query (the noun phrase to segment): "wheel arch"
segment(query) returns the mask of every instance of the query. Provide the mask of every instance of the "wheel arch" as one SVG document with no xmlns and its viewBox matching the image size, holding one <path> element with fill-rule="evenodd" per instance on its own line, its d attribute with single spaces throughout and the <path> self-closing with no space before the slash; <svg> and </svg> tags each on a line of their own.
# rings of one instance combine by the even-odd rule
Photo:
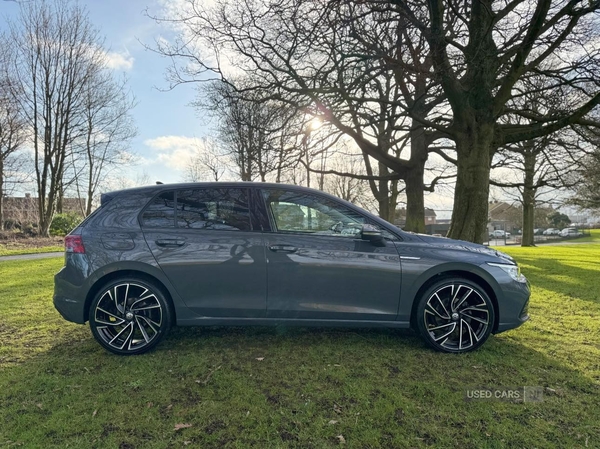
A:
<svg viewBox="0 0 600 449">
<path fill-rule="evenodd" d="M 481 287 L 491 299 L 494 309 L 494 323 L 492 329 L 492 334 L 497 331 L 499 320 L 498 296 L 495 290 L 487 279 L 483 276 L 470 270 L 457 268 L 439 271 L 429 275 L 421 284 L 414 297 L 412 305 L 410 318 L 411 328 L 416 329 L 416 313 L 419 301 L 424 292 L 434 284 L 448 278 L 463 278 L 475 283 Z"/>
<path fill-rule="evenodd" d="M 94 281 L 86 296 L 84 310 L 84 320 L 89 321 L 89 308 L 94 298 L 103 287 L 109 283 L 115 280 L 126 277 L 132 277 L 147 281 L 157 286 L 165 296 L 169 305 L 171 315 L 173 319 L 171 323 L 175 324 L 177 320 L 176 313 L 176 309 L 174 304 L 173 297 L 169 289 L 161 279 L 147 272 L 133 268 L 128 268 L 124 269 L 120 269 L 108 272 Z"/>
</svg>

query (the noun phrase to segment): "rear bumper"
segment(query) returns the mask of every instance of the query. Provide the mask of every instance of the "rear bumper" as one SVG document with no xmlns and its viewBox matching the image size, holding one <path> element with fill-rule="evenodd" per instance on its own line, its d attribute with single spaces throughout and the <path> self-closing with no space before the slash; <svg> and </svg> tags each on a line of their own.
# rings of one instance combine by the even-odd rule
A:
<svg viewBox="0 0 600 449">
<path fill-rule="evenodd" d="M 54 291 L 53 302 L 56 309 L 64 319 L 75 323 L 82 324 L 86 323 L 85 316 L 85 301 L 86 295 L 81 293 L 81 288 L 73 285 L 68 282 L 63 278 L 65 269 L 64 268 L 56 274 L 54 278 Z"/>
</svg>

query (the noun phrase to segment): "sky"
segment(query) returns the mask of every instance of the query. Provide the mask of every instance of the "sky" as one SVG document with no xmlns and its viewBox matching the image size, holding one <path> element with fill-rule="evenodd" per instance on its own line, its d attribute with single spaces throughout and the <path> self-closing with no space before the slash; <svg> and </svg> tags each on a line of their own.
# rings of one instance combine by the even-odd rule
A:
<svg viewBox="0 0 600 449">
<path fill-rule="evenodd" d="M 90 21 L 105 38 L 105 46 L 108 51 L 109 63 L 117 75 L 124 74 L 128 77 L 130 88 L 138 103 L 132 113 L 139 134 L 132 142 L 131 150 L 137 157 L 137 163 L 124 172 L 133 180 L 146 174 L 151 182 L 160 181 L 165 183 L 183 181 L 183 169 L 199 138 L 207 136 L 209 132 L 208 119 L 199 115 L 189 104 L 197 96 L 193 85 L 183 85 L 167 92 L 168 84 L 165 78 L 165 71 L 170 61 L 143 47 L 147 45 L 152 47 L 154 40 L 160 36 L 169 36 L 169 29 L 156 23 L 145 15 L 146 8 L 152 14 L 160 15 L 164 0 L 79 0 L 88 9 Z M 14 1 L 0 0 L 0 15 L 3 19 L 1 28 L 6 29 L 5 17 L 16 18 L 20 6 Z"/>
</svg>

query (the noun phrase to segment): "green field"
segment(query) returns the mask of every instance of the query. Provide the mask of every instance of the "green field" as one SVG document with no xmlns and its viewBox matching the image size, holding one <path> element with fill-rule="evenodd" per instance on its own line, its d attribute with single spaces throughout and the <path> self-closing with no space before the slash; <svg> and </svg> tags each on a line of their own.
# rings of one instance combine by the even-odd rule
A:
<svg viewBox="0 0 600 449">
<path fill-rule="evenodd" d="M 283 329 L 279 328 L 176 328 L 155 351 L 139 357 L 119 357 L 106 353 L 93 340 L 87 327 L 66 323 L 51 306 L 52 276 L 62 264 L 62 259 L 0 262 L 0 447 L 152 448 L 181 447 L 281 447 L 316 448 L 341 446 L 354 448 L 405 447 L 515 448 L 600 447 L 600 290 L 600 244 L 529 248 L 504 248 L 518 259 L 532 284 L 531 321 L 520 328 L 491 338 L 479 351 L 459 356 L 432 352 L 413 333 L 390 330 Z M 541 386 L 545 390 L 543 403 L 465 401 L 467 388 Z"/>
<path fill-rule="evenodd" d="M 54 245 L 55 246 L 32 247 L 21 247 L 23 248 L 6 247 L 6 245 L 0 245 L 0 256 L 20 255 L 27 254 L 32 254 L 53 252 L 57 252 L 64 251 L 64 246 L 60 246 Z"/>
</svg>

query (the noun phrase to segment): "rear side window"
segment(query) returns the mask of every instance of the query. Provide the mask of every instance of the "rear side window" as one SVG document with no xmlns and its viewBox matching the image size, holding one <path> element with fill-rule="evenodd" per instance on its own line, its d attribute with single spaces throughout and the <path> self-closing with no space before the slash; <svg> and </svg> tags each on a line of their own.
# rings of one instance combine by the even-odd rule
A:
<svg viewBox="0 0 600 449">
<path fill-rule="evenodd" d="M 175 224 L 175 210 L 174 191 L 162 193 L 154 199 L 146 208 L 141 219 L 145 227 L 172 228 Z"/>
<path fill-rule="evenodd" d="M 227 188 L 222 189 L 198 189 L 182 190 L 177 192 L 177 224 L 178 228 L 221 230 L 232 230 L 247 231 L 251 230 L 250 213 L 248 203 L 247 189 Z"/>
</svg>

